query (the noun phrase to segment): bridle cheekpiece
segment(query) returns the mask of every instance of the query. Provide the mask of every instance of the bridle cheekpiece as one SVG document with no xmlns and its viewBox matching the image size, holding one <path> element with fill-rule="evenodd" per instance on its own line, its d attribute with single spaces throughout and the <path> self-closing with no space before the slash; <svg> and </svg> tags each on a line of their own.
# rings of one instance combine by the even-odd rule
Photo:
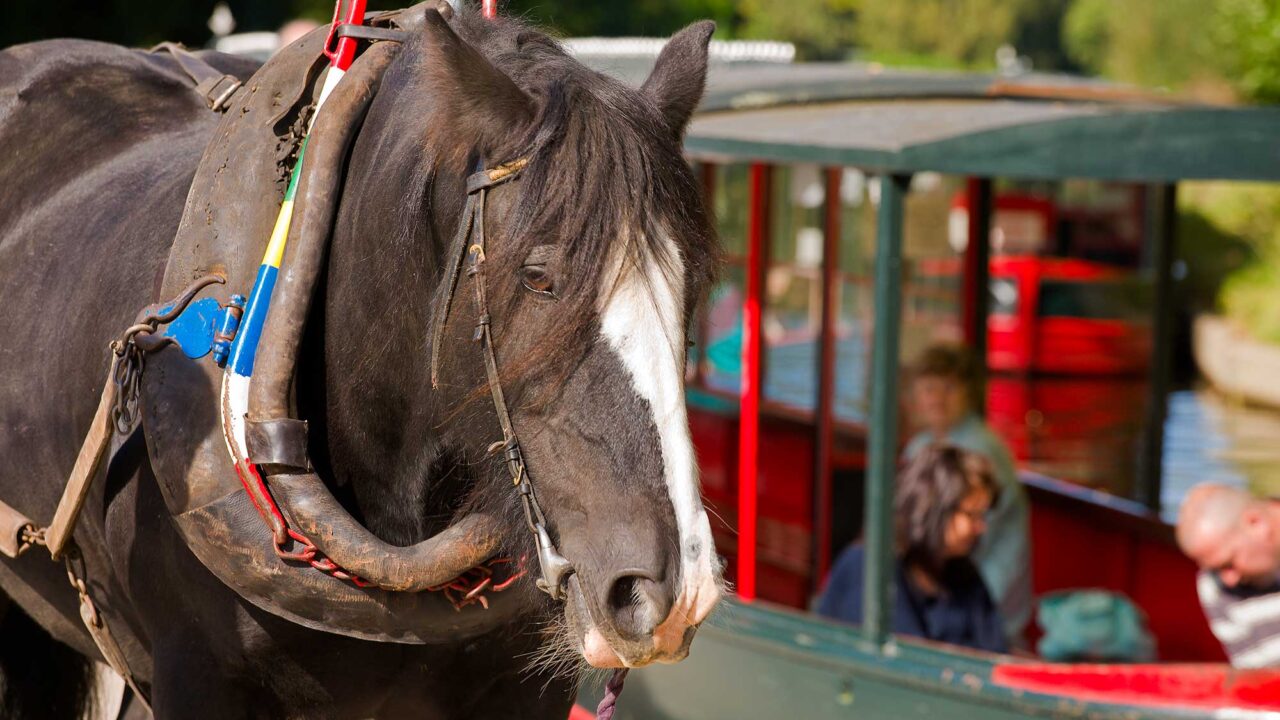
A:
<svg viewBox="0 0 1280 720">
<path fill-rule="evenodd" d="M 473 340 L 481 344 L 489 389 L 504 438 L 488 447 L 490 452 L 502 452 L 514 486 L 519 494 L 527 524 L 535 539 L 541 576 L 536 580 L 537 587 L 555 600 L 565 600 L 564 582 L 574 568 L 557 550 L 546 527 L 546 518 L 539 505 L 509 412 L 498 371 L 492 334 L 485 279 L 485 208 L 488 190 L 500 184 L 516 179 L 528 164 L 528 158 L 520 158 L 490 169 L 474 172 L 466 179 L 467 201 L 455 240 L 450 249 L 451 264 L 446 294 L 441 298 L 435 322 L 431 352 L 431 380 L 433 389 L 438 387 L 439 354 L 464 258 L 467 265 L 467 275 L 473 282 L 477 316 Z"/>
</svg>

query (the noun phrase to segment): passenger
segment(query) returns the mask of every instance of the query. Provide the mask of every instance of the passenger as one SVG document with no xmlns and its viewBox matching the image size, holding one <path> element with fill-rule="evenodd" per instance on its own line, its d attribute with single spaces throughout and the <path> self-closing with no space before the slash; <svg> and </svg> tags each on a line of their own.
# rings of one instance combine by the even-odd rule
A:
<svg viewBox="0 0 1280 720">
<path fill-rule="evenodd" d="M 1203 610 L 1214 634 L 1222 644 L 1233 666 L 1251 668 L 1280 666 L 1280 500 L 1258 498 L 1243 490 L 1213 483 L 1194 486 L 1184 499 L 1177 524 L 1177 539 L 1180 547 L 1201 569 L 1197 579 L 1197 590 Z"/>
<path fill-rule="evenodd" d="M 901 473 L 896 484 L 894 503 L 895 527 L 895 576 L 892 629 L 894 633 L 1002 653 L 1008 649 L 1000 616 L 970 556 L 986 527 L 985 517 L 1000 492 L 987 463 L 982 457 L 954 447 L 936 446 L 921 451 Z M 843 552 L 835 564 L 817 609 L 821 615 L 859 625 L 863 619 L 864 547 L 855 544 Z"/>
<path fill-rule="evenodd" d="M 1024 648 L 1025 630 L 1031 618 L 1033 606 L 1030 552 L 1030 504 L 1025 488 L 1018 479 L 1012 455 L 1007 446 L 976 412 L 978 372 L 973 354 L 961 346 L 935 345 L 925 349 L 914 368 L 910 393 L 916 422 L 923 428 L 906 446 L 904 456 L 909 460 L 930 444 L 943 443 L 956 446 L 985 457 L 991 464 L 1000 489 L 999 498 L 987 519 L 988 529 L 972 558 L 979 570 L 1004 620 L 1005 637 L 1013 648 Z"/>
</svg>

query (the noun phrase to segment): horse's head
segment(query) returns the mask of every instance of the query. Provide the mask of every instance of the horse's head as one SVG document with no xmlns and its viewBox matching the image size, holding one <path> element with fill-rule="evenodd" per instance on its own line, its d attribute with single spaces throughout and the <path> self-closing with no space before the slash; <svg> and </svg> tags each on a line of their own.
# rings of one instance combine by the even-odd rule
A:
<svg viewBox="0 0 1280 720">
<path fill-rule="evenodd" d="M 472 339 L 481 313 L 488 311 L 497 372 L 550 538 L 572 568 L 562 585 L 565 639 L 593 665 L 604 667 L 679 660 L 720 595 L 718 564 L 699 488 L 683 396 L 687 329 L 695 304 L 714 274 L 719 252 L 695 176 L 681 154 L 682 133 L 703 91 L 712 23 L 696 23 L 671 39 L 642 88 L 634 89 L 585 68 L 544 36 L 512 22 L 485 22 L 466 12 L 448 22 L 429 9 L 421 35 L 410 39 L 387 73 L 353 153 L 329 271 L 327 363 L 332 473 L 350 483 L 367 526 L 390 541 L 413 542 L 449 517 L 483 511 L 505 518 L 504 546 L 538 576 L 538 552 L 502 453 L 489 446 L 502 435 L 482 343 Z M 517 177 L 485 190 L 483 207 L 484 273 L 456 272 L 458 243 L 469 171 L 517 160 L 525 164 Z M 439 353 L 439 384 L 431 388 L 429 355 Z M 485 284 L 487 308 L 475 301 L 475 283 Z"/>
</svg>

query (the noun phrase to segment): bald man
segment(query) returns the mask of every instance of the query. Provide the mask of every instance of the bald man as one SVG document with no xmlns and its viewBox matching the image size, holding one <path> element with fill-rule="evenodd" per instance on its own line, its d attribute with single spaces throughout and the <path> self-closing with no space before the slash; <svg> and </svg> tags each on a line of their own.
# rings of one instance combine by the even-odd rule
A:
<svg viewBox="0 0 1280 720">
<path fill-rule="evenodd" d="M 1193 487 L 1183 502 L 1177 525 L 1177 537 L 1180 547 L 1202 569 L 1196 581 L 1199 598 L 1212 630 L 1223 645 L 1234 667 L 1280 667 L 1280 501 L 1258 498 L 1243 490 L 1215 483 L 1205 483 Z"/>
</svg>

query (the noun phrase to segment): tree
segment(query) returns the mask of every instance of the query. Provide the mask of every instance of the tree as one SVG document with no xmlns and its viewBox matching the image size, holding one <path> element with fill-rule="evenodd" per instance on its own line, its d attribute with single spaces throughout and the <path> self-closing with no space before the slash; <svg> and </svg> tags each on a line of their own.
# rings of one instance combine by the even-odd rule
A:
<svg viewBox="0 0 1280 720">
<path fill-rule="evenodd" d="M 1063 24 L 1071 0 L 1039 0 L 1030 4 L 1020 12 L 1014 31 L 1013 44 L 1020 54 L 1030 58 L 1035 69 L 1045 71 L 1056 71 L 1077 72 L 1082 68 L 1072 58 L 1063 44 Z"/>
<path fill-rule="evenodd" d="M 895 2 L 869 2 L 864 4 L 859 15 L 858 37 L 866 50 L 877 53 L 935 56 L 964 67 L 989 67 L 993 65 L 997 48 L 1012 41 L 1020 19 L 1033 5 L 1033 0 L 899 0 Z"/>
<path fill-rule="evenodd" d="M 1258 102 L 1273 103 L 1280 102 L 1280 3 L 1275 0 L 1218 0 L 1219 12 L 1212 36 L 1214 41 L 1214 59 L 1226 77 L 1244 97 Z"/>
<path fill-rule="evenodd" d="M 862 0 L 794 0 L 788 3 L 780 3 L 775 0 L 742 0 L 739 10 L 742 16 L 741 37 L 771 39 L 793 42 L 800 60 L 846 60 L 855 45 L 858 15 Z"/>
<path fill-rule="evenodd" d="M 566 36 L 646 36 L 665 37 L 694 21 L 709 18 L 718 22 L 718 35 L 730 34 L 736 18 L 733 0 L 631 0 L 625 3 L 607 3 L 590 0 L 508 0 L 499 4 L 503 13 L 526 18 Z"/>
<path fill-rule="evenodd" d="M 1090 71 L 1121 81 L 1144 85 L 1177 88 L 1213 72 L 1215 52 L 1209 28 L 1214 27 L 1220 0 L 1126 0 L 1120 3 L 1109 0 L 1073 0 L 1063 25 L 1063 43 L 1074 60 Z"/>
</svg>

